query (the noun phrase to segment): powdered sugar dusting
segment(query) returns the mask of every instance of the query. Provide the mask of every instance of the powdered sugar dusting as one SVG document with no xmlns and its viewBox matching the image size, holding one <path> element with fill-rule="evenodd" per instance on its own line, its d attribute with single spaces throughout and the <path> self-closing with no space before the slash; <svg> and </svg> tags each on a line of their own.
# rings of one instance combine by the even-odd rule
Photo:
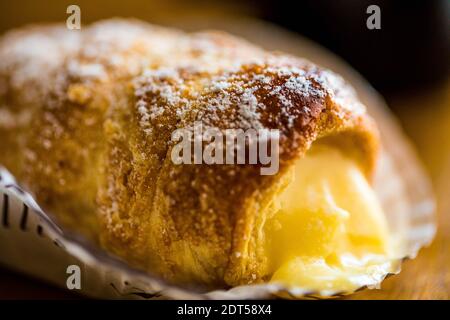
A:
<svg viewBox="0 0 450 320">
<path fill-rule="evenodd" d="M 192 118 L 193 114 L 207 124 L 212 125 L 225 121 L 228 127 L 261 128 L 280 121 L 289 128 L 293 128 L 298 117 L 302 116 L 305 123 L 313 111 L 309 103 L 323 104 L 326 96 L 342 106 L 357 113 L 364 113 L 364 106 L 356 99 L 353 89 L 346 84 L 343 79 L 331 72 L 319 69 L 309 62 L 286 55 L 268 53 L 244 41 L 221 33 L 205 32 L 190 34 L 137 22 L 115 19 L 97 23 L 85 29 L 82 33 L 69 32 L 62 27 L 39 28 L 31 32 L 21 32 L 13 33 L 3 39 L 0 46 L 0 91 L 8 91 L 8 86 L 19 88 L 30 82 L 35 82 L 27 94 L 30 101 L 42 101 L 50 90 L 61 102 L 66 94 L 63 83 L 69 80 L 73 82 L 112 81 L 125 78 L 133 82 L 135 90 L 135 108 L 139 125 L 146 134 L 152 134 L 152 129 L 159 120 L 169 115 L 181 121 L 188 115 Z M 279 111 L 266 119 L 261 119 L 269 105 Z M 1 73 L 11 75 L 9 83 L 5 83 Z M 87 98 L 81 95 L 79 101 L 84 102 Z M 76 93 L 84 93 L 79 89 Z"/>
<path fill-rule="evenodd" d="M 358 100 L 355 90 L 340 76 L 328 70 L 323 70 L 321 73 L 315 74 L 311 77 L 316 81 L 322 85 L 326 90 L 333 100 L 343 108 L 347 109 L 353 112 L 354 115 L 361 115 L 365 113 L 366 109 L 364 105 Z"/>
<path fill-rule="evenodd" d="M 330 94 L 328 89 L 318 82 L 315 76 L 319 71 L 314 68 L 308 68 L 309 64 L 301 60 L 287 60 L 283 57 L 278 59 L 274 56 L 261 55 L 256 63 L 254 58 L 246 60 L 240 60 L 240 67 L 233 64 L 231 68 L 219 67 L 201 71 L 188 68 L 185 64 L 178 66 L 174 65 L 171 69 L 148 70 L 144 73 L 136 87 L 137 105 L 140 122 L 144 131 L 148 130 L 149 124 L 148 120 L 163 115 L 164 111 L 174 114 L 182 124 L 186 113 L 190 115 L 191 120 L 194 112 L 196 120 L 201 120 L 205 126 L 215 126 L 220 125 L 226 128 L 261 129 L 266 127 L 270 123 L 275 124 L 280 120 L 288 129 L 293 128 L 300 115 L 312 115 L 311 110 L 306 103 L 311 100 L 323 103 L 323 99 Z M 268 119 L 262 119 L 262 115 L 266 113 L 268 105 L 274 105 L 278 111 Z M 307 119 L 300 119 L 304 124 Z"/>
</svg>

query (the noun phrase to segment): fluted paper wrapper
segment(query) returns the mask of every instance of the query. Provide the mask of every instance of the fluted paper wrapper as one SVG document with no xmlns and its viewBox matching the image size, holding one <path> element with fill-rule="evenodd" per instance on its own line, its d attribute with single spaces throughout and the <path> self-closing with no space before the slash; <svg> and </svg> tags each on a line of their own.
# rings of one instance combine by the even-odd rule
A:
<svg viewBox="0 0 450 320">
<path fill-rule="evenodd" d="M 36 202 L 4 168 L 0 168 L 0 207 L 1 211 L 0 232 L 0 263 L 15 270 L 46 280 L 67 289 L 68 267 L 72 265 L 79 266 L 81 271 L 81 294 L 98 298 L 163 299 L 167 298 L 184 299 L 250 299 L 278 297 L 291 298 L 336 296 L 352 292 L 318 291 L 313 292 L 307 288 L 287 288 L 274 284 L 249 285 L 210 292 L 197 292 L 176 287 L 148 274 L 130 267 L 125 263 L 109 255 L 88 241 L 57 226 Z M 361 283 L 361 288 L 377 288 L 386 276 L 400 272 L 401 263 L 403 259 L 416 257 L 419 249 L 429 244 L 433 239 L 436 228 L 434 220 L 434 200 L 429 182 L 419 164 L 413 151 L 379 96 L 351 69 L 336 58 L 310 42 L 276 28 L 255 22 L 240 21 L 237 23 L 215 24 L 220 28 L 239 34 L 256 42 L 260 38 L 264 47 L 273 47 L 305 57 L 314 62 L 331 69 L 344 76 L 356 89 L 360 98 L 369 108 L 369 113 L 376 119 L 380 129 L 383 146 L 374 182 L 374 186 L 388 219 L 389 227 L 393 237 L 401 242 L 402 246 L 391 268 L 381 277 Z M 257 34 L 266 34 L 264 37 L 252 37 Z"/>
</svg>

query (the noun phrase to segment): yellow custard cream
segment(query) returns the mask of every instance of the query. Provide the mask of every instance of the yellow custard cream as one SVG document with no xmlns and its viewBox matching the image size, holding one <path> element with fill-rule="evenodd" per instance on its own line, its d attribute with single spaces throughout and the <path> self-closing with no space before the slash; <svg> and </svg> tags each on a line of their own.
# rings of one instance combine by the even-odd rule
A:
<svg viewBox="0 0 450 320">
<path fill-rule="evenodd" d="M 352 291 L 363 285 L 377 283 L 390 268 L 390 244 L 386 219 L 376 196 L 361 170 L 353 160 L 344 156 L 340 151 L 326 146 L 319 145 L 312 148 L 303 159 L 299 160 L 289 177 L 291 181 L 278 200 L 276 213 L 267 219 L 264 229 L 266 242 L 265 249 L 272 282 L 281 283 L 289 287 L 301 287 L 313 290 Z"/>
</svg>

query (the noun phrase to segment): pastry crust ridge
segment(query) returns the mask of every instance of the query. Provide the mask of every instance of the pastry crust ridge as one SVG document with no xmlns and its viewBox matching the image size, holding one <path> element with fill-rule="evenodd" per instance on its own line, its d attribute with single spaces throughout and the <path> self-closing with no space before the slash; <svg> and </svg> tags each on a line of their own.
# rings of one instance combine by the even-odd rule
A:
<svg viewBox="0 0 450 320">
<path fill-rule="evenodd" d="M 317 141 L 338 145 L 357 160 L 368 177 L 372 175 L 377 157 L 378 137 L 375 125 L 349 86 L 342 78 L 307 61 L 284 54 L 267 52 L 244 41 L 222 33 L 210 32 L 190 34 L 131 21 L 114 20 L 96 23 L 75 37 L 60 27 L 36 27 L 14 32 L 4 37 L 0 45 L 0 115 L 0 134 L 6 136 L 0 159 L 37 197 L 44 207 L 57 216 L 64 224 L 99 238 L 102 245 L 135 266 L 157 274 L 172 282 L 202 285 L 216 288 L 264 281 L 266 276 L 262 261 L 260 228 L 273 195 L 282 188 L 283 174 Z M 206 128 L 231 129 L 277 129 L 280 133 L 279 174 L 263 177 L 259 165 L 175 165 L 170 156 L 174 143 L 170 138 L 175 129 L 192 127 L 197 120 Z M 54 61 L 45 55 L 31 54 L 23 42 L 27 37 L 31 43 L 44 37 L 55 51 Z M 39 64 L 45 81 L 30 68 Z M 67 43 L 59 43 L 60 34 L 68 35 Z"/>
</svg>

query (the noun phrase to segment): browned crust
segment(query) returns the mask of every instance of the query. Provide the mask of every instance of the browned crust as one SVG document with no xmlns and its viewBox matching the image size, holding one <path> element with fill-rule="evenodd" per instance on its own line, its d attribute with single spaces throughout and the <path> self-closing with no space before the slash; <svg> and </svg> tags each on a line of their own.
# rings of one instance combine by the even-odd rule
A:
<svg viewBox="0 0 450 320">
<path fill-rule="evenodd" d="M 376 159 L 378 138 L 375 126 L 350 88 L 339 76 L 303 60 L 281 54 L 268 53 L 228 35 L 217 33 L 187 35 L 134 22 L 113 21 L 90 27 L 80 40 L 83 45 L 75 51 L 64 51 L 61 65 L 56 66 L 50 80 L 54 82 L 33 108 L 33 119 L 21 141 L 8 141 L 1 150 L 14 152 L 0 156 L 2 163 L 13 163 L 22 148 L 31 156 L 13 170 L 52 211 L 61 216 L 74 227 L 93 230 L 99 234 L 103 246 L 136 266 L 158 274 L 173 282 L 220 287 L 262 281 L 265 273 L 260 267 L 257 230 L 261 224 L 261 210 L 270 203 L 270 195 L 279 188 L 280 178 L 317 139 L 327 139 L 356 158 L 368 177 L 373 171 Z M 195 121 L 201 121 L 204 126 L 225 129 L 278 129 L 280 133 L 280 172 L 274 176 L 261 176 L 259 165 L 175 165 L 170 158 L 172 147 L 171 134 L 175 129 L 192 126 Z M 131 45 L 123 47 L 101 43 L 101 34 L 119 26 L 135 36 Z M 5 84 L 0 96 L 6 102 L 10 95 L 20 102 L 26 87 L 13 92 L 9 80 L 15 71 L 9 68 L 0 68 L 0 77 Z M 101 71 L 101 77 L 87 78 L 81 73 L 73 76 L 73 66 L 95 64 Z M 80 48 L 107 48 L 92 55 Z M 98 213 L 99 231 L 90 225 L 95 216 L 94 211 Z M 63 210 L 54 203 L 64 198 Z M 9 134 L 18 129 L 0 128 Z M 116 63 L 111 63 L 110 56 L 117 56 Z M 84 210 L 85 219 L 80 217 L 80 209 Z M 5 102 L 9 112 L 15 109 Z"/>
</svg>

